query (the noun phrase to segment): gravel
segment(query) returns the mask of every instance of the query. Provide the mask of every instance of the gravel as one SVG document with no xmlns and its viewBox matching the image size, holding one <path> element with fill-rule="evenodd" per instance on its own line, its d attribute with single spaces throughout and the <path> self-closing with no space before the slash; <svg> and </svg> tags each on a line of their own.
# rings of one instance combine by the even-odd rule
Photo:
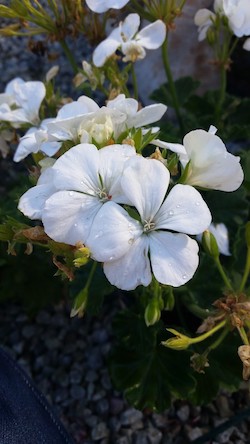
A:
<svg viewBox="0 0 250 444">
<path fill-rule="evenodd" d="M 42 311 L 35 317 L 29 318 L 18 304 L 1 305 L 0 314 L 0 342 L 11 354 L 31 377 L 53 406 L 67 429 L 77 443 L 92 444 L 98 443 L 133 444 L 186 444 L 195 440 L 213 428 L 224 422 L 237 411 L 249 405 L 250 397 L 249 390 L 245 388 L 232 395 L 222 391 L 214 402 L 205 407 L 195 407 L 184 401 L 175 401 L 170 409 L 162 413 L 150 412 L 141 412 L 128 405 L 121 394 L 112 388 L 106 364 L 107 352 L 112 342 L 111 324 L 115 309 L 110 313 L 106 307 L 102 318 L 82 319 L 70 318 L 68 307 L 62 304 Z M 213 444 L 231 443 L 240 444 L 250 442 L 250 421 L 246 420 L 237 426 L 232 426 L 218 436 Z"/>
</svg>

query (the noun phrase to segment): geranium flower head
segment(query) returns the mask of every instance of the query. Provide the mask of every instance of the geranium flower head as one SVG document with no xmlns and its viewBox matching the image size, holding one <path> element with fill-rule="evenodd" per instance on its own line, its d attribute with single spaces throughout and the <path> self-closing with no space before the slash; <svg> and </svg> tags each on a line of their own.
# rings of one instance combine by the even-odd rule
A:
<svg viewBox="0 0 250 444">
<path fill-rule="evenodd" d="M 227 150 L 222 140 L 215 134 L 217 130 L 213 125 L 208 131 L 198 129 L 190 132 L 184 137 L 183 144 L 174 144 L 156 140 L 154 143 L 163 148 L 168 148 L 179 155 L 180 161 L 184 169 L 189 162 L 188 172 L 184 182 L 190 185 L 197 186 L 204 188 L 219 190 L 229 192 L 234 191 L 240 187 L 244 177 L 242 168 L 240 164 L 240 157 L 230 154 Z"/>
<path fill-rule="evenodd" d="M 145 286 L 149 285 L 152 278 L 152 271 L 158 282 L 176 287 L 182 285 L 191 279 L 198 265 L 198 244 L 186 234 L 195 234 L 208 227 L 211 221 L 211 216 L 208 208 L 201 196 L 194 188 L 186 185 L 175 185 L 164 201 L 169 182 L 169 172 L 162 163 L 156 160 L 136 156 L 128 160 L 124 169 L 121 180 L 121 186 L 124 193 L 138 212 L 139 220 L 133 219 L 125 209 L 113 202 L 107 203 L 98 213 L 93 223 L 87 244 L 94 259 L 104 263 L 104 272 L 111 283 L 124 290 L 132 290 L 141 284 Z"/>
<path fill-rule="evenodd" d="M 160 47 L 164 41 L 166 36 L 166 26 L 160 19 L 143 28 L 139 33 L 140 18 L 138 14 L 132 13 L 127 16 L 124 22 L 120 22 L 119 27 L 115 28 L 107 38 L 97 46 L 93 54 L 93 63 L 98 67 L 103 66 L 107 59 L 119 49 L 124 55 L 123 60 L 135 62 L 137 60 L 145 57 L 146 53 L 144 48 L 149 49 L 156 49 Z"/>
<path fill-rule="evenodd" d="M 124 194 L 120 186 L 120 180 L 124 165 L 128 158 L 135 155 L 135 149 L 129 145 L 114 145 L 108 146 L 99 150 L 94 145 L 85 143 L 75 146 L 60 157 L 49 170 L 52 176 L 52 180 L 50 184 L 52 188 L 52 192 L 46 188 L 45 192 L 51 194 L 44 199 L 41 199 L 40 214 L 46 232 L 52 239 L 69 244 L 74 245 L 78 242 L 85 243 L 92 225 L 93 221 L 103 204 L 112 200 L 121 203 L 129 203 L 128 198 Z M 30 217 L 34 207 L 33 198 L 39 189 L 35 186 L 32 195 L 26 194 L 25 199 L 25 212 L 24 209 L 24 197 L 20 200 L 19 209 Z"/>
</svg>

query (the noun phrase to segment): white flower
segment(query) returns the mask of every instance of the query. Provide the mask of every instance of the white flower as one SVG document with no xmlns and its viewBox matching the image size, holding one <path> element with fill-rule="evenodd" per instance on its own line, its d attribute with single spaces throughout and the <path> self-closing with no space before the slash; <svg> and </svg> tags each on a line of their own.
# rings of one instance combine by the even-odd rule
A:
<svg viewBox="0 0 250 444">
<path fill-rule="evenodd" d="M 134 219 L 120 206 L 113 202 L 109 202 L 100 209 L 92 225 L 90 235 L 86 243 L 90 249 L 93 258 L 104 263 L 104 272 L 111 283 L 124 290 L 132 290 L 141 284 L 147 286 L 151 281 L 153 273 L 157 280 L 161 283 L 178 287 L 191 279 L 198 265 L 198 247 L 196 242 L 184 233 L 191 234 L 199 233 L 208 227 L 211 221 L 211 217 L 208 207 L 197 190 L 187 185 L 175 185 L 164 201 L 170 178 L 169 172 L 162 163 L 156 160 L 135 156 L 126 163 L 121 180 L 121 186 L 124 193 L 138 211 L 140 221 Z M 171 233 L 172 230 L 181 233 Z"/>
<path fill-rule="evenodd" d="M 120 22 L 119 27 L 115 28 L 107 38 L 97 46 L 93 54 L 93 63 L 98 67 L 103 66 L 107 59 L 119 49 L 125 56 L 122 60 L 135 62 L 137 59 L 141 59 L 145 57 L 146 53 L 144 48 L 149 49 L 156 49 L 160 47 L 164 41 L 166 36 L 166 25 L 160 20 L 158 20 L 144 28 L 139 32 L 138 31 L 140 23 L 140 18 L 138 14 L 134 13 L 128 15 L 124 21 L 125 22 Z"/>
<path fill-rule="evenodd" d="M 86 0 L 86 2 L 89 8 L 93 11 L 97 13 L 101 13 L 105 12 L 109 9 L 120 9 L 124 7 L 128 2 L 130 0 Z"/>
<path fill-rule="evenodd" d="M 61 148 L 62 142 L 56 140 L 56 138 L 48 134 L 47 124 L 55 119 L 45 119 L 38 128 L 34 127 L 30 128 L 23 137 L 21 137 L 13 158 L 14 162 L 19 162 L 30 154 L 35 153 L 41 151 L 48 156 L 52 156 Z"/>
<path fill-rule="evenodd" d="M 153 142 L 160 147 L 167 148 L 177 153 L 184 169 L 190 161 L 187 177 L 185 179 L 185 183 L 203 188 L 219 190 L 229 192 L 234 191 L 239 188 L 243 180 L 244 175 L 240 163 L 240 157 L 229 154 L 222 140 L 214 133 L 218 130 L 212 125 L 208 132 L 200 129 L 189 132 L 184 138 L 183 145 L 164 142 L 157 140 Z"/>
<path fill-rule="evenodd" d="M 224 15 L 228 18 L 229 26 L 234 34 L 238 37 L 246 36 L 250 35 L 250 15 L 249 0 L 215 0 L 214 6 L 215 12 Z"/>
<path fill-rule="evenodd" d="M 41 103 L 45 96 L 46 91 L 43 83 L 38 81 L 31 81 L 25 82 L 20 78 L 16 78 L 7 84 L 7 85 L 4 93 L 0 94 L 0 120 L 10 122 L 14 127 L 18 127 L 24 123 L 30 123 L 35 125 L 39 123 L 39 110 Z"/>
<path fill-rule="evenodd" d="M 212 223 L 208 228 L 208 229 L 214 236 L 217 242 L 217 243 L 220 253 L 227 256 L 231 255 L 230 251 L 229 250 L 229 243 L 228 230 L 224 223 L 218 223 L 216 224 Z"/>
<path fill-rule="evenodd" d="M 85 96 L 81 96 L 77 101 L 63 106 L 58 113 L 57 117 L 53 119 L 47 119 L 43 121 L 39 128 L 32 128 L 22 137 L 15 153 L 14 160 L 18 162 L 32 152 L 36 152 L 41 151 L 48 156 L 53 156 L 60 148 L 64 141 L 71 141 L 75 144 L 82 143 L 97 143 L 102 146 L 107 144 L 111 138 L 115 140 L 124 132 L 134 127 L 137 128 L 150 124 L 160 119 L 166 111 L 167 107 L 162 104 L 155 104 L 147 106 L 138 111 L 139 104 L 135 99 L 127 98 L 122 94 L 110 101 L 105 106 L 101 108 L 91 99 Z M 149 130 L 143 129 L 144 134 Z"/>
<path fill-rule="evenodd" d="M 38 188 L 41 184 L 28 191 L 20 200 L 19 209 L 30 218 L 35 208 L 44 225 L 45 232 L 56 241 L 74 245 L 79 241 L 85 243 L 94 219 L 96 215 L 105 202 L 112 200 L 121 203 L 129 203 L 120 186 L 120 180 L 124 165 L 128 158 L 136 154 L 134 148 L 128 145 L 112 145 L 98 150 L 93 144 L 79 144 L 61 156 L 55 163 L 52 168 L 48 168 L 42 175 L 51 173 L 52 179 L 49 183 L 53 190 L 47 188 L 43 190 Z M 50 195 L 44 199 L 43 197 L 46 193 Z M 33 200 L 39 201 L 38 206 Z"/>
<path fill-rule="evenodd" d="M 208 29 L 211 27 L 216 16 L 213 12 L 207 9 L 203 8 L 203 9 L 198 10 L 194 18 L 194 22 L 198 27 L 198 40 L 201 41 L 205 39 L 207 34 Z"/>
</svg>

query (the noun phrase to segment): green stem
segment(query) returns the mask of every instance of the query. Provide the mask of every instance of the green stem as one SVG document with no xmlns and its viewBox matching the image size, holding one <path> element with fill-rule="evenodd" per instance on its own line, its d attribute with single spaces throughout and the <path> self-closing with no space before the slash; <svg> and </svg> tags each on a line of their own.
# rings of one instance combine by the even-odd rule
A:
<svg viewBox="0 0 250 444">
<path fill-rule="evenodd" d="M 226 325 L 224 329 L 219 336 L 209 347 L 209 351 L 212 350 L 216 349 L 221 343 L 227 335 L 229 333 L 229 329 Z"/>
<path fill-rule="evenodd" d="M 227 321 L 223 320 L 213 328 L 207 332 L 197 337 L 191 339 L 192 344 L 201 342 L 206 339 L 225 326 L 226 322 Z"/>
<path fill-rule="evenodd" d="M 86 284 L 84 288 L 86 289 L 84 290 L 88 290 L 91 284 L 95 271 L 96 271 L 97 263 L 98 262 L 94 261 L 88 277 Z"/>
<path fill-rule="evenodd" d="M 219 256 L 218 258 L 214 258 L 215 260 L 216 265 L 224 282 L 226 286 L 229 290 L 233 291 L 233 288 L 223 268 L 220 262 Z"/>
<path fill-rule="evenodd" d="M 248 247 L 247 254 L 247 258 L 244 273 L 240 286 L 239 290 L 241 293 L 244 289 L 250 272 L 250 250 Z"/>
<path fill-rule="evenodd" d="M 168 55 L 168 38 L 167 36 L 162 46 L 162 57 L 165 70 L 168 82 L 169 89 L 171 94 L 173 104 L 181 131 L 184 136 L 185 133 L 185 129 L 180 110 L 180 107 L 174 82 L 172 74 L 170 67 Z"/>
<path fill-rule="evenodd" d="M 138 88 L 137 79 L 134 67 L 134 65 L 132 62 L 131 67 L 131 74 L 133 85 L 134 93 L 134 97 L 137 101 L 138 99 Z"/>
<path fill-rule="evenodd" d="M 73 70 L 75 74 L 78 72 L 78 67 L 76 62 L 65 40 L 60 40 L 60 44 L 69 62 L 70 63 Z"/>
<path fill-rule="evenodd" d="M 244 345 L 249 345 L 249 341 L 246 333 L 244 327 L 237 327 L 237 329 L 240 335 Z"/>
<path fill-rule="evenodd" d="M 226 90 L 227 84 L 227 71 L 223 64 L 220 68 L 220 88 L 219 97 L 215 110 L 215 122 L 217 126 L 219 122 L 219 121 L 221 117 L 222 108 L 225 101 Z"/>
</svg>

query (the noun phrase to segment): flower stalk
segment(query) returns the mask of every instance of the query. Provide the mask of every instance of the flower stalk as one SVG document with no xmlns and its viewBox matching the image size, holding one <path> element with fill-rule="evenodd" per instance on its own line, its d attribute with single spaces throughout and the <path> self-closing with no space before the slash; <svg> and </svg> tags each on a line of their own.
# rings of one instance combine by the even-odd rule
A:
<svg viewBox="0 0 250 444">
<path fill-rule="evenodd" d="M 179 101 L 178 98 L 171 70 L 168 55 L 168 36 L 167 36 L 162 45 L 162 58 L 164 67 L 166 74 L 171 95 L 173 103 L 173 106 L 175 110 L 178 122 L 182 135 L 186 134 L 185 133 L 185 129 L 180 109 Z"/>
</svg>

